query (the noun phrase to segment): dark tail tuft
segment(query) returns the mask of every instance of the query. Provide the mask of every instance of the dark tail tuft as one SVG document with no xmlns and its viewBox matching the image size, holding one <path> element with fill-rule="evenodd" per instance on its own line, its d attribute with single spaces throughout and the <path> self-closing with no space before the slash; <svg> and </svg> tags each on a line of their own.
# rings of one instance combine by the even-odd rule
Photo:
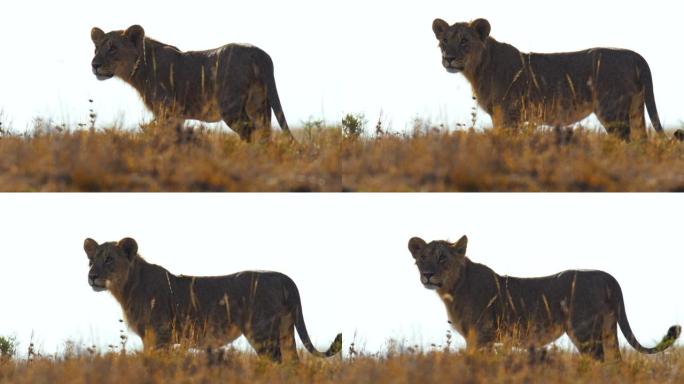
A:
<svg viewBox="0 0 684 384">
<path fill-rule="evenodd" d="M 342 333 L 339 333 L 331 345 L 329 349 L 325 353 L 327 357 L 333 356 L 337 354 L 341 351 L 343 342 L 342 337 Z"/>
<path fill-rule="evenodd" d="M 659 346 L 662 345 L 662 349 L 668 348 L 670 346 L 680 337 L 681 333 L 681 326 L 677 325 L 674 325 L 669 328 L 667 333 L 663 339 L 659 344 Z"/>
</svg>

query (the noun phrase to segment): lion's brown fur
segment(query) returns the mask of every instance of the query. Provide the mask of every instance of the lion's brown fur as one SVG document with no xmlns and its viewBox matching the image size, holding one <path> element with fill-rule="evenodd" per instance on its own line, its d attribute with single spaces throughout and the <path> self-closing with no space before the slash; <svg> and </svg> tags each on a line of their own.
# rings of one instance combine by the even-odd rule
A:
<svg viewBox="0 0 684 384">
<path fill-rule="evenodd" d="M 499 42 L 489 35 L 491 27 L 487 20 L 479 19 L 469 23 L 458 23 L 451 25 L 440 19 L 433 21 L 433 30 L 441 48 L 443 65 L 449 72 L 461 72 L 471 84 L 478 103 L 491 117 L 495 127 L 516 127 L 523 123 L 540 124 L 556 127 L 568 126 L 594 113 L 607 131 L 628 140 L 632 131 L 642 136 L 646 134 L 644 111 L 645 104 L 656 132 L 662 132 L 654 97 L 651 71 L 645 59 L 633 51 L 621 49 L 597 48 L 576 52 L 541 54 L 537 53 L 523 53 L 511 45 Z"/>
<path fill-rule="evenodd" d="M 129 327 L 142 338 L 145 347 L 161 348 L 185 341 L 193 345 L 206 346 L 216 343 L 223 346 L 243 334 L 259 354 L 277 361 L 297 358 L 294 334 L 295 327 L 307 350 L 317 356 L 331 356 L 340 352 L 342 340 L 340 333 L 327 352 L 316 351 L 309 338 L 304 321 L 299 293 L 295 283 L 286 275 L 275 272 L 246 271 L 224 276 L 208 277 L 177 276 L 160 266 L 148 263 L 137 253 L 137 244 L 134 239 L 127 238 L 120 241 L 100 244 L 91 239 L 85 239 L 84 248 L 90 261 L 89 283 L 95 291 L 108 290 L 121 305 Z"/>
<path fill-rule="evenodd" d="M 569 270 L 551 276 L 534 278 L 519 278 L 499 275 L 485 265 L 475 263 L 466 257 L 467 237 L 463 236 L 458 242 L 435 241 L 428 243 L 417 237 L 410 239 L 408 246 L 416 262 L 422 282 L 426 288 L 435 289 L 445 305 L 452 325 L 466 340 L 468 348 L 490 347 L 497 342 L 507 342 L 526 347 L 542 347 L 566 333 L 579 351 L 602 360 L 608 355 L 616 359 L 620 357 L 617 334 L 618 323 L 623 334 L 631 346 L 643 353 L 656 353 L 668 348 L 678 337 L 681 331 L 679 326 L 672 326 L 661 342 L 655 348 L 645 348 L 636 340 L 627 320 L 621 288 L 617 281 L 608 273 L 595 270 Z"/>
<path fill-rule="evenodd" d="M 268 136 L 270 129 L 272 108 L 283 131 L 291 136 L 280 102 L 276 87 L 272 60 L 267 53 L 256 47 L 238 44 L 229 44 L 212 50 L 183 52 L 174 47 L 146 37 L 142 27 L 135 25 L 124 31 L 119 30 L 105 33 L 99 28 L 92 28 L 91 36 L 96 48 L 92 64 L 95 75 L 102 81 L 114 76 L 125 81 L 138 91 L 147 107 L 152 111 L 156 119 L 165 122 L 181 123 L 188 118 L 210 122 L 223 121 L 245 140 L 250 140 L 253 134 Z"/>
</svg>

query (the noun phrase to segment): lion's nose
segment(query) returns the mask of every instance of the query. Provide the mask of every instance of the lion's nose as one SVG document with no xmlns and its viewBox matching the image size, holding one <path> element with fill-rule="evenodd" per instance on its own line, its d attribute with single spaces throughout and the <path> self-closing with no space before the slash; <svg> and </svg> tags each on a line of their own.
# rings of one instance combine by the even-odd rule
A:
<svg viewBox="0 0 684 384">
<path fill-rule="evenodd" d="M 96 62 L 93 61 L 91 64 L 93 69 L 95 70 L 99 69 L 102 65 L 100 63 Z"/>
<path fill-rule="evenodd" d="M 100 276 L 96 273 L 90 272 L 88 276 L 89 283 L 93 284 L 92 283 Z"/>
<path fill-rule="evenodd" d="M 429 282 L 432 276 L 434 276 L 434 273 L 423 273 L 423 277 Z"/>
</svg>

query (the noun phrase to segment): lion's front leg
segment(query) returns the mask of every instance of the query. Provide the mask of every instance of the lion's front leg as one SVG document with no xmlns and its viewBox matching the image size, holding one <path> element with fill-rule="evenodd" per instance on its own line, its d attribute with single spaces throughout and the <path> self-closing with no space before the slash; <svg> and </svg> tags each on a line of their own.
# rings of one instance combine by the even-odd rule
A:
<svg viewBox="0 0 684 384">
<path fill-rule="evenodd" d="M 159 115 L 155 114 L 154 118 L 151 124 L 159 128 L 168 129 L 180 130 L 183 126 L 186 120 L 176 115 L 171 115 L 161 114 Z"/>
<path fill-rule="evenodd" d="M 521 114 L 520 107 L 515 105 L 511 106 L 503 105 L 498 105 L 493 107 L 491 115 L 493 127 L 496 129 L 515 129 L 519 127 L 521 123 Z"/>
<path fill-rule="evenodd" d="M 166 129 L 170 127 L 174 129 L 182 128 L 185 120 L 177 109 L 176 102 L 167 98 L 165 98 L 158 102 L 153 106 L 152 110 L 154 117 L 152 124 L 154 126 Z"/>
<path fill-rule="evenodd" d="M 493 348 L 496 341 L 496 331 L 490 327 L 480 327 L 476 328 L 463 329 L 463 336 L 466 342 L 466 351 L 470 353 L 485 351 L 491 351 Z"/>
<path fill-rule="evenodd" d="M 188 141 L 188 137 L 192 137 L 192 129 L 184 127 L 185 119 L 176 115 L 158 114 L 160 115 L 155 115 L 154 120 L 143 129 L 146 131 L 161 135 L 167 136 L 170 134 L 175 134 L 176 142 L 181 143 Z"/>
<path fill-rule="evenodd" d="M 143 342 L 143 346 L 144 350 L 149 351 L 169 350 L 173 345 L 172 340 L 172 331 L 165 329 L 167 327 L 151 327 L 146 329 L 143 335 L 141 335 Z"/>
</svg>

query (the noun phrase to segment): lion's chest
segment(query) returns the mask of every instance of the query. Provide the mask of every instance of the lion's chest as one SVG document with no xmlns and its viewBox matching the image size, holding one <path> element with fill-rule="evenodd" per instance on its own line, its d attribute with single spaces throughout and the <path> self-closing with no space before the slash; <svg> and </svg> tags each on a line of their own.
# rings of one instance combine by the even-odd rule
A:
<svg viewBox="0 0 684 384">
<path fill-rule="evenodd" d="M 466 338 L 466 329 L 463 317 L 461 313 L 457 311 L 457 309 L 454 304 L 454 296 L 448 293 L 439 294 L 446 308 L 448 316 L 449 321 L 453 329 L 457 331 L 462 337 Z"/>
</svg>

